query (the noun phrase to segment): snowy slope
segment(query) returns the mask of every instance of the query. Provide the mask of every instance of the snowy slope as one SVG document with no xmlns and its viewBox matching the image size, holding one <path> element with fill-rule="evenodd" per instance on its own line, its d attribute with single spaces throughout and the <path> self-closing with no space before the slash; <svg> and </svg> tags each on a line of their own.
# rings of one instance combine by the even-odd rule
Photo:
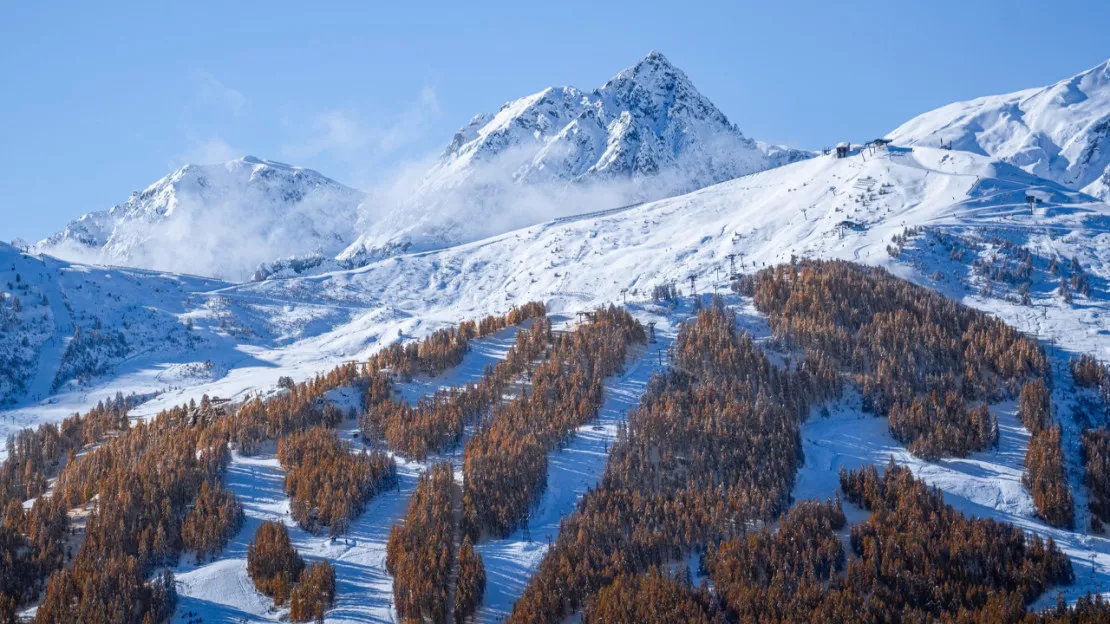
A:
<svg viewBox="0 0 1110 624">
<path fill-rule="evenodd" d="M 359 222 L 364 195 L 310 170 L 248 156 L 219 165 L 186 165 L 108 210 L 89 213 L 68 224 L 65 229 L 35 244 L 33 250 L 76 261 L 131 266 L 167 271 L 196 273 L 240 281 L 248 279 L 260 264 L 291 256 L 321 256 L 330 258 L 350 244 Z"/>
<path fill-rule="evenodd" d="M 57 391 L 98 376 L 114 374 L 117 364 L 152 352 L 162 359 L 193 350 L 211 339 L 211 334 L 203 321 L 192 327 L 185 314 L 193 294 L 214 289 L 224 284 L 215 280 L 132 269 L 116 269 L 72 264 L 46 256 L 33 256 L 0 242 L 0 312 L 0 363 L 0 405 L 5 406 L 43 399 Z M 19 299 L 20 314 L 13 314 L 12 300 Z"/>
<path fill-rule="evenodd" d="M 1047 342 L 1057 363 L 1078 352 L 1109 356 L 1110 207 L 1076 191 L 970 152 L 893 147 L 872 152 L 857 150 L 846 159 L 823 156 L 764 171 L 670 199 L 550 221 L 459 246 L 391 257 L 355 270 L 245 284 L 196 283 L 176 318 L 190 318 L 216 342 L 205 351 L 227 368 L 207 378 L 174 377 L 174 387 L 134 412 L 137 417 L 206 393 L 229 398 L 272 391 L 279 374 L 303 378 L 343 360 L 360 358 L 392 340 L 418 337 L 438 327 L 533 299 L 544 301 L 552 313 L 570 313 L 601 303 L 629 300 L 642 315 L 652 285 L 675 280 L 689 294 L 691 274 L 698 293 L 726 289 L 731 253 L 738 271 L 785 261 L 792 255 L 848 259 L 878 265 L 996 315 Z M 1027 495 L 1017 484 L 1026 435 L 1004 406 L 997 406 L 1006 429 L 1000 451 L 958 461 L 917 463 L 885 435 L 882 421 L 857 422 L 849 399 L 828 421 L 812 419 L 804 434 L 807 460 L 796 495 L 830 496 L 828 469 L 894 455 L 950 494 L 950 500 L 979 515 L 993 515 L 1057 538 L 1082 571 L 1098 582 L 1109 550 L 1104 539 L 1047 529 L 1033 518 Z M 613 408 L 596 432 L 591 428 L 552 461 L 557 477 L 530 527 L 531 535 L 480 544 L 491 570 L 491 602 L 482 617 L 492 620 L 505 611 L 543 550 L 547 534 L 585 486 L 605 450 L 608 431 L 634 397 L 651 363 L 642 359 L 628 367 L 629 378 L 611 382 Z M 380 542 L 407 502 L 403 491 L 369 507 L 349 545 L 298 534 L 298 546 L 311 556 L 327 556 L 339 562 L 342 608 L 336 615 L 352 621 L 389 621 L 389 578 L 380 564 Z M 242 582 L 241 536 L 225 557 L 195 570 L 182 569 L 181 579 L 190 608 L 226 619 L 271 620 L 279 617 Z M 107 374 L 80 388 L 65 388 L 52 399 L 68 410 L 83 409 L 114 389 L 158 387 L 152 379 L 178 361 L 196 361 L 199 357 L 150 353 L 114 375 Z M 253 518 L 281 516 L 285 505 L 276 461 L 264 457 L 258 465 L 237 459 L 229 475 Z M 983 264 L 1004 265 L 1015 244 L 1029 249 L 1034 259 L 1030 305 L 1022 305 L 1012 283 L 986 280 Z M 1091 279 L 1092 292 L 1067 304 L 1058 294 L 1048 261 L 1076 256 Z M 1078 479 L 1077 427 L 1068 425 L 1064 441 L 1078 506 L 1085 500 Z M 0 413 L 0 423 L 56 419 L 64 415 L 38 406 Z M 69 266 L 101 285 L 119 271 Z M 405 466 L 403 476 L 413 483 L 420 466 Z M 743 326 L 765 332 L 759 318 L 747 318 Z M 91 309 L 92 300 L 80 300 L 74 310 Z M 1031 208 L 1025 199 L 1030 193 L 1042 199 Z M 1060 400 L 1061 421 L 1067 416 L 1068 403 Z M 152 294 L 136 290 L 135 302 Z"/>
<path fill-rule="evenodd" d="M 466 242 L 547 219 L 584 210 L 583 206 L 599 204 L 610 207 L 682 193 L 736 177 L 809 157 L 809 153 L 755 142 L 747 137 L 693 85 L 686 75 L 654 50 L 632 67 L 617 74 L 601 87 L 587 92 L 573 87 L 552 88 L 506 103 L 497 113 L 478 115 L 456 135 L 409 200 L 396 207 L 390 216 L 374 226 L 340 257 L 352 266 L 392 253 L 397 249 L 418 250 Z M 409 224 L 397 232 L 396 223 Z"/>
<path fill-rule="evenodd" d="M 1019 327 L 1052 339 L 1068 350 L 1110 355 L 1110 333 L 1103 329 L 1110 272 L 1110 208 L 1085 195 L 971 153 L 922 148 L 892 149 L 840 159 L 824 156 L 765 171 L 674 198 L 602 213 L 559 219 L 460 246 L 384 259 L 357 270 L 236 285 L 213 283 L 172 275 L 163 279 L 184 284 L 164 308 L 153 303 L 170 295 L 136 287 L 127 299 L 112 291 L 120 309 L 165 309 L 179 327 L 191 318 L 195 330 L 217 345 L 204 353 L 224 369 L 216 378 L 188 385 L 168 401 L 209 391 L 224 397 L 269 387 L 285 369 L 305 376 L 343 359 L 358 358 L 403 334 L 405 340 L 458 320 L 506 310 L 511 304 L 541 299 L 555 312 L 571 312 L 601 303 L 645 299 L 653 285 L 674 280 L 688 293 L 692 273 L 697 291 L 726 283 L 732 253 L 738 270 L 785 261 L 792 255 L 842 258 L 886 266 L 969 304 L 996 312 Z M 1000 237 L 1027 246 L 1036 256 L 1038 275 L 1031 293 L 1033 307 L 1019 305 L 1012 286 L 996 283 L 988 296 L 974 262 L 1000 253 Z M 90 280 L 101 290 L 118 275 L 158 275 L 64 264 L 59 276 L 84 280 L 64 283 L 74 315 L 122 329 L 124 312 L 101 311 Z M 1078 258 L 1092 278 L 1093 293 L 1068 305 L 1056 294 L 1056 280 L 1043 269 L 1052 255 Z M 54 400 L 75 408 L 85 395 L 94 400 L 122 374 L 152 374 L 174 359 L 151 348 L 133 368 L 113 370 Z M 917 225 L 927 228 L 900 253 L 891 254 L 892 238 Z M 42 344 L 54 330 L 37 329 L 26 334 L 31 344 Z M 1030 212 L 1024 198 L 1031 191 L 1046 199 Z M 955 261 L 950 240 L 960 240 L 965 252 Z M 144 322 L 129 320 L 130 331 L 139 331 Z"/>
<path fill-rule="evenodd" d="M 893 131 L 890 136 L 899 144 L 937 146 L 950 143 L 953 149 L 966 150 L 1004 160 L 1034 174 L 1105 199 L 1110 199 L 1110 60 L 1101 65 L 1049 86 L 951 104 L 916 117 Z"/>
<path fill-rule="evenodd" d="M 251 297 L 368 306 L 390 305 L 413 311 L 431 308 L 484 309 L 491 299 L 509 302 L 537 299 L 554 303 L 556 310 L 618 300 L 626 287 L 630 298 L 643 298 L 653 285 L 673 279 L 688 290 L 690 274 L 696 274 L 695 287 L 702 290 L 712 281 L 723 281 L 729 269 L 728 254 L 736 253 L 736 270 L 790 260 L 790 255 L 840 258 L 887 265 L 900 274 L 913 276 L 916 266 L 887 253 L 892 237 L 911 227 L 924 226 L 935 232 L 988 233 L 1004 229 L 1036 248 L 1042 259 L 1051 253 L 1077 255 L 1093 275 L 1103 278 L 1110 270 L 1105 249 L 1107 206 L 1088 196 L 972 153 L 923 148 L 892 148 L 841 159 L 825 156 L 754 174 L 671 199 L 588 215 L 560 219 L 464 245 L 381 260 L 356 271 L 233 286 L 221 292 L 227 298 Z M 957 281 L 929 283 L 962 300 L 974 293 Z M 957 265 L 967 286 L 973 286 L 969 258 Z M 1030 192 L 1045 198 L 1030 215 L 1025 199 Z M 1086 315 L 1086 308 L 1075 306 L 1067 314 Z M 1048 292 L 1033 292 L 1053 305 Z M 1101 307 L 1100 292 L 1090 304 Z"/>
</svg>

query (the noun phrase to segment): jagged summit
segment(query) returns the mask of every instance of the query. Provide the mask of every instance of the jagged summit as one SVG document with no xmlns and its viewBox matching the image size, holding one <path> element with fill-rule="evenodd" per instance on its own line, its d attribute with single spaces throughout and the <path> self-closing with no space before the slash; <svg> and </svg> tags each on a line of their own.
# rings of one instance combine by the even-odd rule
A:
<svg viewBox="0 0 1110 624">
<path fill-rule="evenodd" d="M 394 208 L 391 216 L 375 225 L 339 258 L 350 267 L 398 250 L 446 245 L 472 240 L 548 218 L 669 196 L 809 157 L 808 152 L 767 145 L 749 139 L 662 54 L 654 50 L 631 67 L 621 71 L 600 87 L 589 91 L 568 86 L 551 88 L 505 103 L 495 114 L 478 114 L 455 135 L 410 200 Z M 387 223 L 410 224 L 403 231 L 388 228 Z"/>
<path fill-rule="evenodd" d="M 1029 172 L 1104 199 L 1110 199 L 1110 59 L 1088 70 L 1048 86 L 954 103 L 923 114 L 903 124 L 890 135 L 895 141 L 913 145 L 945 146 L 991 156 L 1004 160 Z"/>
</svg>

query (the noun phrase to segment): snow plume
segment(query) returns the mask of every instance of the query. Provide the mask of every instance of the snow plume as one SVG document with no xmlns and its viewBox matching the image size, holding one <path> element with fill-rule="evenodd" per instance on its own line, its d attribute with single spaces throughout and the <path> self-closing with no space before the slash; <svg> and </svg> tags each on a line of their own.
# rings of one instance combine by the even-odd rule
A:
<svg viewBox="0 0 1110 624">
<path fill-rule="evenodd" d="M 61 232 L 35 245 L 35 250 L 78 262 L 134 266 L 172 272 L 190 273 L 237 281 L 248 280 L 259 264 L 284 256 L 312 254 L 335 255 L 350 242 L 352 229 L 362 228 L 363 194 L 309 170 L 247 156 L 221 165 L 187 165 L 107 211 L 90 213 L 71 223 Z"/>
<path fill-rule="evenodd" d="M 340 265 L 350 268 L 397 253 L 421 251 L 470 242 L 549 220 L 590 212 L 601 211 L 668 196 L 690 190 L 688 178 L 675 171 L 666 170 L 651 176 L 596 175 L 578 180 L 567 180 L 554 175 L 537 175 L 533 169 L 526 178 L 520 174 L 532 161 L 526 148 L 517 148 L 469 166 L 464 176 L 444 184 L 432 174 L 419 175 L 427 168 L 416 162 L 398 169 L 394 176 L 368 193 L 367 203 L 375 207 L 367 213 L 367 227 L 356 241 L 338 257 Z"/>
<path fill-rule="evenodd" d="M 122 264 L 147 267 L 157 270 L 197 274 L 235 281 L 245 280 L 260 263 L 273 259 L 276 249 L 286 253 L 308 253 L 324 251 L 318 236 L 303 236 L 304 228 L 312 218 L 313 211 L 325 211 L 330 207 L 318 198 L 308 198 L 284 211 L 259 210 L 256 194 L 240 189 L 230 189 L 216 201 L 204 201 L 196 197 L 183 197 L 175 210 L 154 229 L 142 221 L 124 221 L 117 228 L 103 254 L 109 260 L 119 259 Z"/>
</svg>

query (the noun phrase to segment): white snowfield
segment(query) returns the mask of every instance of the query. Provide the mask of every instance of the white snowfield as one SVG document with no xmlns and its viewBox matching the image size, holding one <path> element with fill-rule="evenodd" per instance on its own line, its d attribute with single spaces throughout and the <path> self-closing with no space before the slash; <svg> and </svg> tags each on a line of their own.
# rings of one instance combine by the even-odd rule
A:
<svg viewBox="0 0 1110 624">
<path fill-rule="evenodd" d="M 1110 199 L 1110 60 L 1098 66 L 1049 86 L 954 103 L 923 114 L 907 122 L 892 132 L 890 136 L 898 144 L 935 146 L 948 143 L 955 149 L 984 154 L 1008 162 L 1037 175 L 1105 199 Z"/>
<path fill-rule="evenodd" d="M 233 398 L 274 391 L 278 375 L 303 378 L 345 360 L 361 358 L 399 337 L 414 338 L 442 326 L 532 300 L 545 301 L 551 314 L 569 314 L 600 304 L 628 300 L 638 315 L 654 315 L 664 329 L 681 319 L 681 310 L 664 318 L 645 302 L 653 285 L 673 281 L 688 295 L 692 286 L 699 294 L 726 287 L 732 261 L 738 272 L 804 257 L 839 258 L 877 265 L 992 313 L 1047 342 L 1058 365 L 1079 352 L 1110 355 L 1110 329 L 1106 323 L 1110 207 L 1082 193 L 977 154 L 923 147 L 857 148 L 846 158 L 825 155 L 743 177 L 674 198 L 543 223 L 463 245 L 383 259 L 354 270 L 236 285 L 134 271 L 120 299 L 154 314 L 166 328 L 192 320 L 196 346 L 150 349 L 79 386 L 67 385 L 46 404 L 27 404 L 0 414 L 3 427 L 58 419 L 118 390 L 167 391 L 134 411 L 138 417 L 204 394 Z M 887 436 L 885 420 L 858 420 L 850 398 L 826 420 L 814 415 L 803 433 L 807 459 L 795 495 L 826 497 L 834 494 L 837 468 L 895 458 L 950 494 L 948 500 L 968 513 L 998 517 L 1055 539 L 1069 552 L 1079 577 L 1069 596 L 1088 588 L 1106 590 L 1107 540 L 1048 528 L 1038 521 L 1019 481 L 1026 435 L 1005 406 L 997 407 L 1004 428 L 1001 449 L 962 460 L 920 463 Z M 547 536 L 586 485 L 599 477 L 610 428 L 635 401 L 653 361 L 649 350 L 610 383 L 599 432 L 587 427 L 570 447 L 552 457 L 549 491 L 524 535 L 482 544 L 491 585 L 483 618 L 491 621 L 508 610 L 546 546 Z M 253 521 L 285 515 L 280 470 L 273 458 L 235 458 L 228 481 L 242 497 L 252 520 L 219 561 L 182 572 L 183 609 L 206 613 L 205 622 L 277 619 L 245 581 L 240 559 Z M 402 517 L 420 465 L 403 465 L 401 492 L 373 500 L 348 537 L 355 545 L 297 533 L 297 544 L 308 557 L 332 557 L 340 574 L 337 619 L 390 622 L 389 581 L 377 551 L 393 520 Z M 96 314 L 104 331 L 138 332 L 141 328 L 126 322 L 132 308 L 97 308 L 103 298 L 83 297 L 92 289 L 119 282 L 120 271 L 49 261 L 38 284 L 62 276 L 62 292 L 77 316 Z M 1071 420 L 1068 375 L 1057 373 L 1056 402 L 1077 506 L 1077 527 L 1086 526 L 1086 492 L 1080 481 L 1078 426 Z M 1005 260 L 1013 245 L 1024 245 L 1035 257 L 1029 305 L 1022 304 L 1013 284 L 986 281 L 975 261 Z M 1092 292 L 1065 303 L 1047 264 L 1056 255 L 1064 266 L 1074 255 L 1090 278 Z M 766 331 L 762 319 L 741 302 L 745 328 Z M 12 262 L 39 262 L 7 247 L 0 270 Z M 205 377 L 190 374 L 189 362 L 212 362 Z M 161 300 L 156 296 L 168 282 L 181 285 Z"/>
</svg>

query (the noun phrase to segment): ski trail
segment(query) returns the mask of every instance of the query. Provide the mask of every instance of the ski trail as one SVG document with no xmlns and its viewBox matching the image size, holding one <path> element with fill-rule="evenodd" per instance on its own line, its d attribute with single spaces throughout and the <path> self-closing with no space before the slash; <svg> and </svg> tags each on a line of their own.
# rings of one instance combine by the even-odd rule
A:
<svg viewBox="0 0 1110 624">
<path fill-rule="evenodd" d="M 185 622 L 199 614 L 205 622 L 249 623 L 282 621 L 288 614 L 288 607 L 274 609 L 270 600 L 256 591 L 246 572 L 246 549 L 262 521 L 279 520 L 287 525 L 294 546 L 308 563 L 327 559 L 336 571 L 336 604 L 327 613 L 327 622 L 372 623 L 392 623 L 397 620 L 393 607 L 393 580 L 385 567 L 386 549 L 392 526 L 403 521 L 420 475 L 437 461 L 461 462 L 461 447 L 430 456 L 424 461 L 409 461 L 397 455 L 397 481 L 394 487 L 373 497 L 343 535 L 334 539 L 304 531 L 289 517 L 289 500 L 284 491 L 284 472 L 276 457 L 276 444 L 270 443 L 262 452 L 250 457 L 234 453 L 224 478 L 226 488 L 234 492 L 243 505 L 246 519 L 243 527 L 216 560 L 197 567 L 188 555 L 176 570 L 180 596 L 174 622 Z M 487 365 L 503 360 L 515 340 L 520 327 L 512 326 L 473 342 L 462 363 L 438 376 L 418 378 L 400 386 L 402 396 L 411 402 L 441 387 L 478 381 Z M 335 429 L 341 439 L 356 442 L 357 422 L 349 419 Z M 356 394 L 338 389 L 327 394 L 329 399 L 344 406 L 358 399 Z"/>
<path fill-rule="evenodd" d="M 74 324 L 70 312 L 64 303 L 65 296 L 55 269 L 50 267 L 48 258 L 44 256 L 42 260 L 52 278 L 43 282 L 43 288 L 49 287 L 50 291 L 46 294 L 54 328 L 53 335 L 43 344 L 39 354 L 35 375 L 27 390 L 25 402 L 37 402 L 50 395 L 53 389 L 53 383 L 60 366 L 66 347 L 74 332 Z"/>
<path fill-rule="evenodd" d="M 518 529 L 506 539 L 482 541 L 474 547 L 481 554 L 486 571 L 487 585 L 483 604 L 476 616 L 476 622 L 496 622 L 508 615 L 555 538 L 562 518 L 575 510 L 579 498 L 598 483 L 604 472 L 610 446 L 615 441 L 618 427 L 625 420 L 628 410 L 636 406 L 651 377 L 666 360 L 666 351 L 674 337 L 672 332 L 663 333 L 657 329 L 657 342 L 640 348 L 628 362 L 626 370 L 618 377 L 612 377 L 604 384 L 602 405 L 597 419 L 578 428 L 566 447 L 548 454 L 547 488 L 529 515 L 526 528 Z"/>
</svg>

